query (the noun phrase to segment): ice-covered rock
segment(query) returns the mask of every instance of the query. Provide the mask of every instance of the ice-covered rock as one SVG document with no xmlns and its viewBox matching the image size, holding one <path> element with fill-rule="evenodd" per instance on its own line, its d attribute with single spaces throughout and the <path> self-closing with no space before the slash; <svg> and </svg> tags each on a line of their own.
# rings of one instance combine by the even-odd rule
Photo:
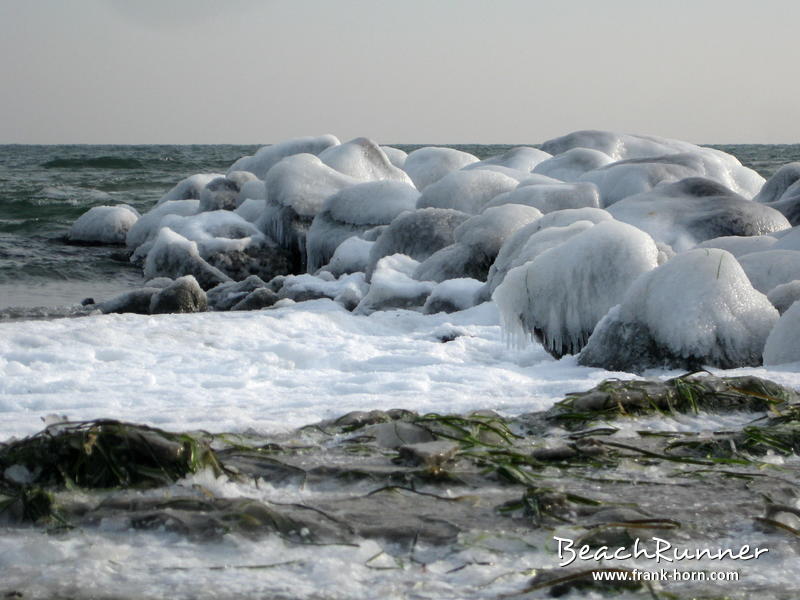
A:
<svg viewBox="0 0 800 600">
<path fill-rule="evenodd" d="M 391 146 L 380 146 L 381 149 L 393 165 L 398 168 L 403 169 L 408 155 L 405 151 Z"/>
<path fill-rule="evenodd" d="M 723 236 L 704 241 L 696 246 L 698 248 L 717 248 L 725 250 L 737 257 L 754 252 L 758 252 L 772 249 L 777 242 L 777 238 L 769 235 L 751 236 Z"/>
<path fill-rule="evenodd" d="M 778 319 L 778 312 L 764 295 L 752 287 L 743 269 L 730 253 L 719 249 L 694 249 L 681 254 L 636 280 L 626 294 L 623 302 L 608 313 L 598 325 L 579 357 L 579 364 L 617 371 L 640 372 L 648 368 L 665 367 L 695 370 L 703 365 L 728 368 L 760 364 L 765 340 Z"/>
<path fill-rule="evenodd" d="M 549 177 L 566 182 L 578 182 L 583 174 L 600 168 L 613 162 L 612 158 L 603 152 L 587 148 L 577 147 L 566 151 L 540 163 L 533 169 L 533 173 Z"/>
<path fill-rule="evenodd" d="M 795 250 L 800 251 L 800 226 L 796 226 L 790 229 L 780 231 L 774 236 L 777 241 L 771 249 L 776 250 Z"/>
<path fill-rule="evenodd" d="M 502 245 L 494 262 L 489 269 L 487 281 L 480 295 L 483 300 L 489 300 L 493 292 L 507 274 L 509 270 L 533 259 L 546 250 L 557 245 L 597 223 L 613 219 L 608 212 L 601 209 L 585 208 L 583 209 L 567 209 L 550 213 L 531 223 L 522 227 L 512 234 Z M 575 227 L 569 227 L 578 222 L 583 222 Z"/>
<path fill-rule="evenodd" d="M 763 361 L 765 365 L 776 365 L 796 362 L 800 361 L 800 302 L 795 302 L 781 316 L 767 338 L 763 354 Z"/>
<path fill-rule="evenodd" d="M 423 307 L 423 312 L 427 314 L 434 314 L 440 312 L 450 313 L 465 310 L 477 304 L 477 293 L 484 284 L 480 281 L 469 278 L 456 278 L 441 282 L 436 285 L 427 299 Z"/>
<path fill-rule="evenodd" d="M 511 191 L 499 195 L 486 204 L 486 208 L 508 204 L 519 204 L 534 207 L 544 213 L 553 212 L 559 210 L 589 207 L 600 208 L 599 192 L 596 186 L 590 183 L 555 183 L 557 184 L 522 185 Z"/>
<path fill-rule="evenodd" d="M 393 220 L 377 239 L 371 248 L 366 272 L 367 280 L 371 280 L 372 273 L 380 258 L 397 254 L 407 255 L 416 261 L 423 261 L 437 251 L 454 243 L 454 230 L 471 216 L 459 211 L 448 209 L 426 208 L 402 214 Z"/>
<path fill-rule="evenodd" d="M 705 178 L 688 178 L 675 183 L 662 183 L 651 191 L 638 194 L 620 201 L 609 207 L 608 211 L 614 218 L 631 224 L 647 232 L 655 239 L 671 246 L 678 252 L 692 247 L 703 241 L 724 236 L 759 236 L 784 229 L 790 226 L 784 216 L 777 211 L 764 205 L 747 200 L 716 182 Z"/>
<path fill-rule="evenodd" d="M 144 274 L 146 278 L 165 276 L 173 279 L 186 275 L 193 275 L 197 281 L 205 290 L 232 279 L 219 270 L 212 266 L 201 257 L 196 242 L 189 240 L 173 231 L 167 227 L 163 227 L 159 232 L 145 260 L 144 267 Z"/>
<path fill-rule="evenodd" d="M 297 272 L 306 271 L 306 234 L 315 216 L 322 208 L 325 199 L 346 188 L 362 182 L 341 173 L 325 164 L 318 158 L 310 154 L 296 154 L 282 160 L 271 168 L 266 178 L 267 204 L 263 214 L 256 223 L 259 228 L 277 241 L 280 246 L 290 252 L 292 257 L 292 271 Z"/>
<path fill-rule="evenodd" d="M 255 155 L 242 157 L 231 166 L 228 172 L 241 171 L 247 171 L 252 173 L 261 180 L 265 179 L 269 169 L 285 157 L 297 154 L 308 154 L 317 155 L 328 148 L 340 144 L 339 140 L 334 135 L 324 135 L 317 137 L 303 137 L 286 140 L 276 144 L 260 148 Z"/>
<path fill-rule="evenodd" d="M 74 222 L 67 235 L 68 241 L 79 242 L 109 244 L 125 244 L 128 232 L 134 225 L 140 217 L 139 213 L 133 207 L 124 204 L 112 206 L 96 206 L 91 208 Z"/>
<path fill-rule="evenodd" d="M 268 288 L 268 284 L 256 275 L 252 275 L 241 281 L 221 283 L 207 291 L 207 297 L 208 305 L 214 310 L 223 311 L 229 310 L 243 300 L 254 291 L 263 288 Z"/>
<path fill-rule="evenodd" d="M 747 198 L 752 198 L 764 185 L 765 180 L 753 170 L 743 166 L 737 158 L 720 150 L 698 146 L 688 142 L 654 136 L 623 134 L 605 131 L 589 130 L 581 130 L 550 140 L 542 144 L 542 150 L 557 155 L 575 148 L 586 148 L 599 151 L 609 156 L 615 161 L 626 161 L 632 159 L 645 159 L 643 164 L 653 164 L 653 157 L 665 157 L 669 155 L 693 155 L 700 159 L 703 171 L 695 174 L 713 179 Z M 672 163 L 681 164 L 685 159 Z M 686 161 L 690 164 L 694 161 Z"/>
<path fill-rule="evenodd" d="M 184 179 L 179 182 L 165 194 L 157 201 L 157 206 L 169 201 L 192 200 L 198 200 L 203 190 L 207 184 L 216 179 L 226 177 L 218 173 L 210 173 L 208 174 L 195 174 Z"/>
<path fill-rule="evenodd" d="M 425 147 L 413 151 L 407 155 L 403 168 L 411 178 L 418 190 L 422 191 L 430 185 L 438 181 L 451 172 L 456 171 L 472 163 L 478 162 L 478 158 L 471 154 L 450 148 L 436 147 Z"/>
<path fill-rule="evenodd" d="M 158 292 L 163 288 L 148 286 L 132 290 L 119 295 L 106 301 L 97 304 L 96 308 L 105 314 L 112 313 L 125 313 L 150 314 L 150 304 L 153 295 Z"/>
<path fill-rule="evenodd" d="M 338 246 L 349 237 L 360 235 L 365 231 L 380 225 L 388 225 L 400 214 L 405 211 L 414 210 L 420 193 L 409 184 L 397 181 L 373 181 L 355 185 L 344 189 L 326 199 L 320 212 L 315 217 L 306 235 L 307 261 L 308 272 L 314 272 L 330 260 Z"/>
<path fill-rule="evenodd" d="M 800 226 L 800 180 L 791 186 L 782 194 L 778 200 L 770 203 L 765 203 L 765 205 L 775 209 L 782 213 L 793 226 Z"/>
<path fill-rule="evenodd" d="M 479 215 L 472 217 L 457 227 L 454 232 L 454 244 L 439 250 L 422 262 L 414 274 L 414 279 L 440 282 L 450 279 L 467 277 L 484 281 L 492 264 L 504 242 L 516 231 L 526 225 L 539 219 L 542 215 L 540 211 L 532 207 L 513 204 L 507 204 L 487 209 Z"/>
<path fill-rule="evenodd" d="M 784 314 L 797 300 L 800 300 L 800 280 L 796 280 L 779 285 L 775 287 L 768 293 L 767 297 L 780 314 Z"/>
<path fill-rule="evenodd" d="M 527 173 L 531 172 L 537 165 L 546 160 L 552 158 L 551 154 L 535 148 L 524 146 L 520 146 L 512 148 L 501 154 L 493 156 L 483 160 L 469 164 L 463 167 L 464 170 L 484 168 L 488 166 L 499 166 L 516 171 Z"/>
<path fill-rule="evenodd" d="M 319 159 L 328 166 L 342 173 L 360 181 L 377 181 L 386 180 L 402 182 L 414 186 L 411 178 L 401 169 L 393 165 L 380 146 L 370 139 L 361 137 L 336 146 L 332 146 L 319 154 Z"/>
<path fill-rule="evenodd" d="M 151 298 L 150 309 L 150 314 L 179 313 L 188 313 L 201 312 L 207 310 L 207 301 L 206 294 L 192 275 L 187 275 L 177 279 L 169 286 L 156 292 Z"/>
<path fill-rule="evenodd" d="M 773 250 L 751 253 L 738 257 L 739 262 L 747 275 L 753 287 L 761 292 L 766 294 L 779 285 L 800 279 L 800 251 L 788 250 Z"/>
<path fill-rule="evenodd" d="M 787 190 L 800 180 L 800 162 L 791 162 L 783 165 L 767 180 L 759 192 L 753 198 L 754 201 L 764 203 L 772 203 L 780 200 Z"/>
<path fill-rule="evenodd" d="M 605 221 L 588 228 L 540 254 L 533 260 L 511 270 L 494 292 L 493 297 L 501 312 L 504 328 L 511 340 L 520 345 L 532 336 L 541 341 L 547 351 L 556 357 L 577 353 L 585 344 L 597 324 L 610 308 L 619 303 L 634 280 L 657 266 L 658 249 L 650 236 L 635 227 L 615 221 Z"/>
<path fill-rule="evenodd" d="M 263 184 L 251 173 L 244 171 L 233 171 L 226 176 L 214 179 L 207 184 L 200 193 L 200 211 L 235 210 L 243 200 L 240 195 L 243 186 L 247 183 L 255 183 L 260 189 Z"/>
<path fill-rule="evenodd" d="M 366 272 L 369 261 L 370 252 L 374 242 L 358 237 L 354 236 L 348 238 L 340 244 L 336 249 L 327 265 L 323 266 L 321 270 L 326 271 L 337 277 L 347 273 Z"/>
<path fill-rule="evenodd" d="M 283 280 L 283 284 L 278 293 L 278 297 L 282 299 L 290 299 L 299 302 L 321 298 L 328 298 L 340 303 L 349 310 L 353 309 L 365 295 L 368 289 L 363 273 L 356 273 L 344 275 L 336 279 L 328 273 L 322 273 L 316 276 L 310 274 L 292 275 L 288 276 Z"/>
<path fill-rule="evenodd" d="M 234 311 L 257 310 L 273 306 L 279 299 L 278 295 L 271 290 L 265 287 L 261 287 L 254 290 L 248 294 L 230 309 Z"/>
<path fill-rule="evenodd" d="M 263 214 L 266 208 L 266 199 L 259 199 L 247 198 L 235 209 L 235 213 L 247 221 L 253 223 L 257 222 Z"/>
<path fill-rule="evenodd" d="M 140 217 L 127 233 L 126 240 L 127 249 L 134 252 L 134 259 L 144 258 L 147 252 L 135 252 L 142 246 L 154 240 L 160 229 L 162 219 L 168 215 L 190 216 L 199 213 L 199 199 L 167 201 L 156 206 Z"/>
<path fill-rule="evenodd" d="M 438 181 L 425 187 L 417 203 L 417 208 L 430 208 L 453 209 L 472 214 L 480 214 L 488 202 L 500 194 L 515 189 L 518 184 L 518 180 L 501 173 L 484 169 L 476 170 L 461 170 L 453 172 L 445 176 Z"/>
<path fill-rule="evenodd" d="M 402 254 L 395 254 L 390 256 L 385 256 L 378 260 L 373 273 L 370 287 L 368 292 L 358 304 L 354 311 L 359 314 L 369 314 L 378 310 L 384 310 L 398 308 L 417 308 L 422 307 L 435 286 L 434 282 L 418 281 L 411 277 L 419 263 L 412 258 Z"/>
</svg>

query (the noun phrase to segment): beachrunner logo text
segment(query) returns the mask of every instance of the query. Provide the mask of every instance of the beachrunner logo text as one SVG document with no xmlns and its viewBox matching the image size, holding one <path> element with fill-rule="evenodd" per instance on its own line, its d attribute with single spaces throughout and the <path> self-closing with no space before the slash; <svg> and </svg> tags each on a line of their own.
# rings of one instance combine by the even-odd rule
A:
<svg viewBox="0 0 800 600">
<path fill-rule="evenodd" d="M 682 548 L 674 547 L 669 541 L 656 537 L 649 538 L 654 542 L 654 548 L 650 549 L 644 547 L 639 538 L 635 539 L 632 550 L 627 547 L 612 548 L 608 546 L 592 547 L 588 545 L 583 545 L 575 549 L 575 540 L 553 536 L 558 543 L 558 554 L 560 561 L 559 566 L 563 567 L 571 564 L 577 559 L 586 561 L 619 560 L 638 559 L 643 558 L 656 561 L 656 563 L 707 559 L 712 560 L 721 560 L 726 559 L 747 561 L 757 558 L 770 550 L 756 547 L 752 549 L 747 543 L 737 549 L 725 548 Z"/>
</svg>

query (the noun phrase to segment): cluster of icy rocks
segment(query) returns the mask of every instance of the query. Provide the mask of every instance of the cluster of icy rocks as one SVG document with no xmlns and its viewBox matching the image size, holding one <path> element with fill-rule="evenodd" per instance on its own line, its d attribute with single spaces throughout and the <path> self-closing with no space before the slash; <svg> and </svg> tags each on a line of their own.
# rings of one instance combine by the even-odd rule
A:
<svg viewBox="0 0 800 600">
<path fill-rule="evenodd" d="M 674 140 L 582 130 L 544 143 L 541 148 L 519 147 L 485 160 L 452 148 L 426 147 L 408 153 L 361 138 L 342 143 L 332 135 L 284 141 L 237 160 L 226 174 L 196 174 L 181 181 L 143 216 L 127 206 L 96 206 L 77 220 L 69 236 L 76 240 L 126 244 L 133 261 L 143 264 L 147 287 L 97 305 L 104 312 L 152 312 L 256 309 L 326 296 L 360 314 L 399 307 L 427 312 L 458 311 L 491 299 L 497 303 L 510 338 L 520 344 L 535 336 L 554 357 L 577 353 L 581 364 L 631 372 L 661 366 L 688 368 L 710 365 L 726 368 L 800 361 L 800 260 L 800 162 L 785 165 L 768 181 L 724 152 Z"/>
</svg>

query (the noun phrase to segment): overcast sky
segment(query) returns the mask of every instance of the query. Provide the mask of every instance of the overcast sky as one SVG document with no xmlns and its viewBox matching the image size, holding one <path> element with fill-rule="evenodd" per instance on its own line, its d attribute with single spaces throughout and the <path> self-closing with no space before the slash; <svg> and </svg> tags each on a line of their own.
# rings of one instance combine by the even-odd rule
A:
<svg viewBox="0 0 800 600">
<path fill-rule="evenodd" d="M 333 133 L 343 139 L 364 135 L 383 143 L 536 143 L 577 129 L 592 128 L 675 137 L 699 143 L 800 142 L 800 91 L 798 35 L 800 4 L 797 0 L 493 0 L 0 0 L 0 143 L 268 143 L 295 136 Z"/>
</svg>

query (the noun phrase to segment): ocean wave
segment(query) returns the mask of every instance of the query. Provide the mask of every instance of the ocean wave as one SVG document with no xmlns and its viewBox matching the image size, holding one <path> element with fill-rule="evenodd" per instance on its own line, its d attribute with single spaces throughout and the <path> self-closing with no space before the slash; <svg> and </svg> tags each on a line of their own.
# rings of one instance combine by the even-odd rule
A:
<svg viewBox="0 0 800 600">
<path fill-rule="evenodd" d="M 112 156 L 101 156 L 99 157 L 61 158 L 50 160 L 41 164 L 42 167 L 56 169 L 56 168 L 73 169 L 87 168 L 100 169 L 141 169 L 145 167 L 144 163 L 138 159 Z"/>
</svg>

